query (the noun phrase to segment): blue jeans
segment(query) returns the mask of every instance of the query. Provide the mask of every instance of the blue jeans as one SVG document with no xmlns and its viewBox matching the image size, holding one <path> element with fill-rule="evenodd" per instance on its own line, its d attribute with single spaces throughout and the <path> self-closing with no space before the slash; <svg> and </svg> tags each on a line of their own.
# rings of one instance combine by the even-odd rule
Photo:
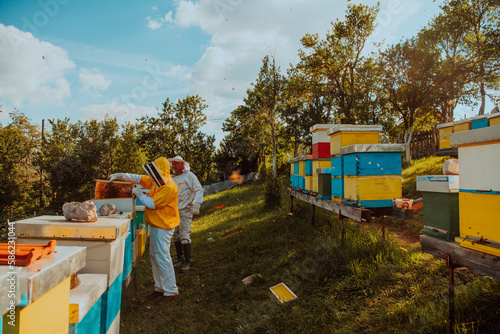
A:
<svg viewBox="0 0 500 334">
<path fill-rule="evenodd" d="M 155 285 L 155 291 L 162 292 L 165 296 L 178 295 L 178 286 L 177 288 L 174 269 L 170 253 L 170 244 L 174 231 L 174 229 L 167 230 L 151 226 L 150 243 L 150 258 L 152 265 L 153 277 Z"/>
</svg>

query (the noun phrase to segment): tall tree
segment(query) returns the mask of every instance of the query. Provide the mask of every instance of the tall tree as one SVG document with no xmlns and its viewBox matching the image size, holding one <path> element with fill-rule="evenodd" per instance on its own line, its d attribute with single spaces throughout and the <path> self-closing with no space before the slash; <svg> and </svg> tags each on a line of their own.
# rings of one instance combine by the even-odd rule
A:
<svg viewBox="0 0 500 334">
<path fill-rule="evenodd" d="M 30 210 L 34 206 L 32 189 L 32 185 L 38 175 L 34 165 L 35 152 L 39 150 L 40 138 L 40 132 L 37 126 L 33 125 L 25 115 L 17 111 L 10 113 L 11 122 L 4 127 L 0 122 L 0 180 L 0 213 L 17 213 Z"/>
<path fill-rule="evenodd" d="M 210 179 L 213 165 L 214 164 L 215 136 L 207 136 L 201 132 L 201 127 L 205 125 L 207 119 L 203 112 L 208 107 L 203 99 L 197 95 L 189 95 L 182 99 L 178 99 L 176 103 L 171 102 L 169 98 L 164 101 L 162 110 L 158 113 L 158 117 L 152 117 L 146 116 L 139 119 L 138 132 L 138 142 L 146 153 L 148 160 L 153 160 L 160 156 L 171 157 L 175 155 L 180 155 L 191 164 L 191 169 L 198 177 L 201 183 L 203 183 Z"/>
<path fill-rule="evenodd" d="M 406 155 L 407 162 L 410 160 L 409 147 L 413 132 L 415 120 L 419 111 L 431 100 L 436 84 L 436 68 L 438 53 L 435 49 L 431 48 L 422 40 L 414 38 L 393 46 L 382 52 L 379 60 L 380 66 L 383 70 L 383 88 L 386 93 L 385 98 L 390 106 L 390 109 L 398 115 L 404 132 L 407 150 Z"/>
<path fill-rule="evenodd" d="M 376 25 L 375 20 L 379 9 L 378 5 L 372 7 L 361 5 L 349 5 L 344 21 L 337 20 L 332 26 L 332 30 L 326 34 L 326 39 L 321 41 L 318 34 L 308 34 L 303 37 L 301 42 L 306 51 L 299 50 L 300 61 L 296 68 L 302 75 L 302 80 L 297 82 L 297 95 L 308 100 L 318 96 L 322 96 L 330 100 L 340 116 L 350 119 L 364 110 L 357 108 L 359 94 L 361 89 L 358 80 L 358 74 L 366 60 L 363 53 L 367 40 L 372 33 Z"/>
<path fill-rule="evenodd" d="M 441 15 L 447 18 L 454 18 L 459 25 L 458 30 L 463 32 L 462 39 L 464 55 L 469 63 L 472 77 L 470 83 L 475 91 L 475 97 L 479 98 L 481 102 L 478 114 L 481 115 L 485 113 L 486 98 L 488 97 L 494 101 L 498 99 L 498 92 L 500 88 L 500 54 L 495 51 L 495 41 L 491 40 L 500 25 L 500 0 L 449 0 L 441 7 L 443 11 Z"/>
</svg>

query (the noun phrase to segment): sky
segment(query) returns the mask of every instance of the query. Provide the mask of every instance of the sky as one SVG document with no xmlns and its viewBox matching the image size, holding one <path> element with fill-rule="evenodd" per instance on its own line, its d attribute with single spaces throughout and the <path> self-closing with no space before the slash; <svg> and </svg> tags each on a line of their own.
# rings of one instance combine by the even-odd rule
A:
<svg viewBox="0 0 500 334">
<path fill-rule="evenodd" d="M 174 101 L 196 94 L 203 98 L 209 107 L 205 110 L 208 122 L 201 130 L 208 135 L 215 135 L 217 145 L 226 134 L 222 130 L 222 123 L 238 105 L 242 105 L 247 90 L 256 79 L 264 57 L 273 54 L 283 74 L 292 65 L 297 64 L 301 38 L 308 33 L 318 33 L 322 39 L 337 19 L 343 20 L 349 3 L 375 5 L 377 1 L 333 0 L 140 0 L 85 0 L 0 0 L 0 123 L 6 124 L 10 119 L 8 113 L 16 109 L 41 126 L 42 119 L 60 119 L 69 118 L 72 123 L 94 119 L 101 120 L 108 116 L 117 118 L 119 123 L 134 122 L 141 116 L 155 117 L 167 98 Z M 366 52 L 377 50 L 371 43 L 380 42 L 391 45 L 415 35 L 440 11 L 439 6 L 444 0 L 381 0 L 377 19 L 378 27 L 370 39 Z"/>
</svg>

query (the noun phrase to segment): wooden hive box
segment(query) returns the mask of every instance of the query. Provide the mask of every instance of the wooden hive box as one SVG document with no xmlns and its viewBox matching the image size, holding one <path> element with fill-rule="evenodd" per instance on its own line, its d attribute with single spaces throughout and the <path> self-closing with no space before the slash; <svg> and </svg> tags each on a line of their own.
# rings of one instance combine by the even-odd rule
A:
<svg viewBox="0 0 500 334">
<path fill-rule="evenodd" d="M 331 183 L 331 169 L 329 168 L 319 168 L 318 171 L 318 196 L 316 197 L 327 200 L 331 200 L 332 196 Z"/>
<path fill-rule="evenodd" d="M 69 317 L 69 334 L 88 333 L 100 333 L 101 316 L 102 308 L 102 297 L 107 289 L 107 275 L 103 274 L 82 274 L 78 276 L 81 283 L 75 288 L 70 290 L 70 295 L 69 302 L 70 306 Z"/>
<path fill-rule="evenodd" d="M 459 176 L 439 175 L 431 175 L 429 176 L 417 176 L 416 182 L 417 186 L 417 191 L 423 191 L 423 212 L 424 222 L 423 233 L 427 235 L 447 241 L 454 241 L 459 235 Z"/>
<path fill-rule="evenodd" d="M 450 143 L 450 136 L 454 131 L 453 121 L 448 123 L 446 123 L 437 125 L 437 127 L 439 135 L 439 150 L 448 150 L 453 148 Z"/>
<path fill-rule="evenodd" d="M 324 158 L 322 159 L 313 159 L 312 161 L 313 175 L 312 174 L 313 180 L 313 187 L 312 191 L 315 193 L 319 192 L 318 191 L 318 176 L 317 169 L 320 168 L 330 168 L 331 163 L 331 159 L 329 158 Z"/>
<path fill-rule="evenodd" d="M 343 157 L 343 174 L 346 175 L 357 176 L 380 175 L 401 175 L 402 169 L 401 158 L 401 154 L 404 150 L 404 145 L 400 144 L 372 144 L 368 145 L 352 145 L 341 148 L 341 153 Z"/>
<path fill-rule="evenodd" d="M 388 207 L 393 207 L 393 198 L 402 198 L 402 178 L 398 175 L 385 175 L 383 176 L 344 176 L 344 198 L 343 202 L 349 204 L 367 208 Z"/>
<path fill-rule="evenodd" d="M 379 144 L 379 135 L 382 130 L 382 126 L 376 125 L 348 125 L 336 124 L 327 131 L 330 141 L 330 155 L 333 156 L 340 154 L 341 147 L 343 147 L 355 144 Z"/>
<path fill-rule="evenodd" d="M 496 113 L 488 116 L 488 120 L 489 126 L 493 126 L 500 125 L 500 113 Z"/>
<path fill-rule="evenodd" d="M 462 246 L 494 255 L 500 256 L 500 226 L 497 222 L 500 215 L 500 125 L 496 125 L 460 133 L 452 134 L 451 139 L 452 144 L 457 145 L 460 165 L 460 187 L 459 200 L 460 222 L 460 237 L 456 239 Z"/>
<path fill-rule="evenodd" d="M 312 159 L 326 158 L 330 158 L 330 141 L 329 136 L 326 132 L 334 125 L 330 124 L 317 124 L 310 128 L 312 136 Z"/>
</svg>

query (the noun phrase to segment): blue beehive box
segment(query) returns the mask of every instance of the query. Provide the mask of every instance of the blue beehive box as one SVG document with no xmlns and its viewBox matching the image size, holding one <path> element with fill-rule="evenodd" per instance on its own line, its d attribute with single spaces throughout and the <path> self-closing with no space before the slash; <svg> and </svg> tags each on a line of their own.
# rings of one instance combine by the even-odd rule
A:
<svg viewBox="0 0 500 334">
<path fill-rule="evenodd" d="M 401 154 L 404 150 L 404 144 L 357 144 L 341 148 L 341 153 L 343 156 L 343 175 L 358 176 L 383 175 L 401 175 L 402 170 L 401 163 Z"/>
<path fill-rule="evenodd" d="M 471 130 L 488 127 L 488 120 L 487 115 L 484 116 L 479 118 L 479 117 L 475 119 L 471 119 Z"/>
<path fill-rule="evenodd" d="M 299 175 L 299 162 L 295 162 L 294 165 L 294 175 Z"/>
<path fill-rule="evenodd" d="M 301 189 L 305 189 L 305 177 L 303 176 L 298 176 L 298 188 Z"/>
<path fill-rule="evenodd" d="M 311 176 L 313 175 L 312 168 L 312 160 L 308 159 L 309 160 L 305 160 L 305 175 L 307 176 Z"/>
<path fill-rule="evenodd" d="M 340 177 L 344 176 L 343 175 L 343 158 L 344 157 L 340 156 L 331 159 L 331 176 Z"/>
<path fill-rule="evenodd" d="M 341 177 L 332 177 L 331 180 L 331 192 L 333 197 L 342 198 L 344 195 L 344 179 Z"/>
<path fill-rule="evenodd" d="M 381 153 L 373 153 L 356 153 L 345 155 L 343 162 L 343 169 L 344 175 L 360 176 L 377 175 L 401 175 L 402 171 L 401 162 L 401 153 L 397 152 Z"/>
</svg>

